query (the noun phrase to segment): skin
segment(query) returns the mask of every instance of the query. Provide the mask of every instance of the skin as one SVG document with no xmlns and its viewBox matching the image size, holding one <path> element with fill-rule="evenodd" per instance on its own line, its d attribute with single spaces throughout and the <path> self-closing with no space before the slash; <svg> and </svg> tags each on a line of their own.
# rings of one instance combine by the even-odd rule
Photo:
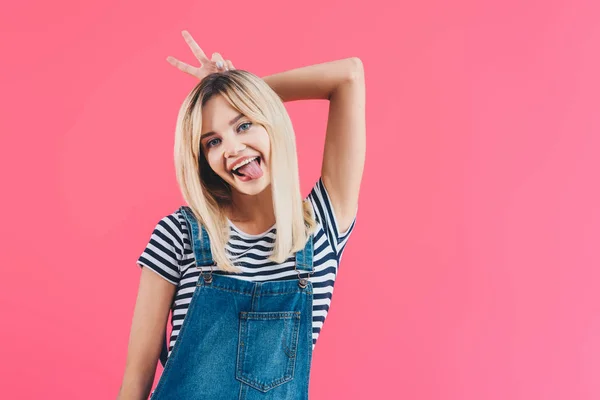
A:
<svg viewBox="0 0 600 400">
<path fill-rule="evenodd" d="M 365 86 L 363 65 L 360 59 L 354 57 L 290 70 L 264 77 L 265 82 L 285 101 L 308 99 L 321 99 L 329 101 L 329 110 L 321 174 L 325 186 L 331 198 L 339 229 L 342 233 L 350 226 L 357 209 L 359 189 L 363 173 L 366 145 L 365 108 Z M 264 129 L 254 126 L 248 132 L 238 133 L 227 124 L 238 113 L 231 115 L 227 104 L 217 100 L 212 106 L 213 111 L 203 116 L 203 123 L 211 118 L 210 127 L 206 126 L 206 131 L 213 130 L 222 137 L 223 147 L 218 146 L 206 153 L 211 160 L 208 164 L 222 177 L 233 184 L 234 206 L 230 213 L 230 219 L 243 221 L 246 225 L 237 224 L 243 231 L 261 233 L 275 222 L 272 207 L 268 162 L 261 164 L 265 175 L 256 182 L 242 182 L 225 173 L 228 162 L 240 156 L 260 154 L 265 157 L 269 155 Z M 143 267 L 133 317 L 124 376 L 118 399 L 147 399 L 152 386 L 169 313 L 176 287 L 147 268 Z M 193 67 L 171 57 L 166 60 L 180 70 L 200 79 L 217 69 L 216 62 L 223 59 L 218 53 L 213 53 L 213 61 L 209 59 L 185 30 L 182 34 L 202 67 Z M 227 68 L 233 69 L 231 62 L 224 59 Z"/>
<path fill-rule="evenodd" d="M 233 206 L 225 211 L 230 220 L 236 222 L 236 226 L 250 234 L 257 234 L 265 231 L 275 223 L 275 218 L 271 191 L 270 156 L 270 139 L 265 128 L 242 115 L 228 103 L 222 95 L 214 95 L 202 108 L 201 150 L 212 170 L 231 186 L 232 190 Z M 259 156 L 263 175 L 259 178 L 248 181 L 243 181 L 236 175 L 231 172 L 231 168 L 237 160 L 247 156 Z"/>
<path fill-rule="evenodd" d="M 322 179 L 331 200 L 340 232 L 346 231 L 350 226 L 357 210 L 359 193 L 364 167 L 366 148 L 365 103 L 365 80 L 363 64 L 359 58 L 353 57 L 302 67 L 264 77 L 264 81 L 281 97 L 284 102 L 309 99 L 329 100 L 329 108 L 321 172 Z"/>
</svg>

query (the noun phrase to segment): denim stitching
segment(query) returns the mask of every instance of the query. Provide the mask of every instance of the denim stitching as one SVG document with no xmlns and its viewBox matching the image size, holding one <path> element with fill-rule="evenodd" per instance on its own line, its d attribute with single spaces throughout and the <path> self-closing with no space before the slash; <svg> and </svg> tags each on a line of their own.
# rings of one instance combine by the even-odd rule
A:
<svg viewBox="0 0 600 400">
<path fill-rule="evenodd" d="M 238 361 L 236 378 L 242 382 L 262 392 L 266 392 L 284 383 L 291 381 L 294 377 L 295 366 L 297 350 L 297 342 L 299 338 L 299 331 L 301 320 L 301 312 L 297 311 L 282 311 L 278 312 L 240 312 L 240 326 L 238 342 Z M 284 347 L 284 352 L 288 358 L 286 369 L 283 376 L 268 383 L 260 381 L 258 377 L 251 379 L 249 375 L 243 372 L 243 364 L 245 359 L 246 351 L 248 351 L 248 342 L 242 342 L 242 338 L 247 339 L 248 331 L 248 325 L 250 320 L 261 321 L 270 320 L 272 319 L 284 319 L 284 325 L 289 319 L 293 324 L 291 334 L 292 358 L 288 355 Z"/>
<path fill-rule="evenodd" d="M 187 312 L 181 327 L 177 338 L 175 342 L 173 350 L 168 358 L 158 383 L 154 391 L 153 397 L 155 396 L 160 387 L 164 387 L 165 381 L 168 377 L 174 359 L 179 352 L 179 348 L 181 347 L 182 340 L 180 340 L 183 336 L 186 331 L 187 331 L 186 327 L 189 326 L 189 321 L 191 317 L 187 318 L 188 316 L 192 315 L 192 311 L 196 308 L 196 304 L 198 303 L 197 299 L 192 298 L 189 310 Z M 193 297 L 199 296 L 201 292 L 195 292 L 199 289 L 195 289 Z"/>
</svg>

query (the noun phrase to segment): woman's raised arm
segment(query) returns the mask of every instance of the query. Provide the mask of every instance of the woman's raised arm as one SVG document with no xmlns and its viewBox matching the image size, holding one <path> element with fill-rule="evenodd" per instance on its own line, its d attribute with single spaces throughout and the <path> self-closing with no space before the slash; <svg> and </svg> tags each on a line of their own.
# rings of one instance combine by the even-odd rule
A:
<svg viewBox="0 0 600 400">
<path fill-rule="evenodd" d="M 262 79 L 285 101 L 290 101 L 306 99 L 326 99 L 330 101 L 324 152 L 321 175 L 326 189 L 331 199 L 338 225 L 338 233 L 342 233 L 349 228 L 357 210 L 359 191 L 363 173 L 366 149 L 365 84 L 363 64 L 359 58 L 354 57 L 345 59 L 303 67 L 267 76 Z"/>
<path fill-rule="evenodd" d="M 275 91 L 284 102 L 307 99 L 326 99 L 330 102 L 323 161 L 321 175 L 323 182 L 331 200 L 337 223 L 337 235 L 346 231 L 350 226 L 357 210 L 359 190 L 363 173 L 366 148 L 365 105 L 365 82 L 362 62 L 357 56 L 345 59 L 338 60 L 297 68 L 263 77 L 264 81 Z M 201 80 L 210 73 L 234 68 L 230 60 L 224 60 L 219 53 L 213 53 L 211 61 L 187 31 L 182 31 L 183 36 L 200 63 L 202 67 L 194 67 L 169 56 L 167 60 L 175 67 Z"/>
</svg>

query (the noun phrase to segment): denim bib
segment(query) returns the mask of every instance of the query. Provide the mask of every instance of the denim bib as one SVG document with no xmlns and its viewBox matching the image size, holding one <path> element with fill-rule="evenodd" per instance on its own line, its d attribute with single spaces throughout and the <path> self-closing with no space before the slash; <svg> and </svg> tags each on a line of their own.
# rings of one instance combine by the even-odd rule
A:
<svg viewBox="0 0 600 400">
<path fill-rule="evenodd" d="M 170 357 L 164 362 L 167 352 L 164 344 L 161 359 L 165 368 L 155 389 L 149 397 L 153 400 L 181 399 L 242 400 L 291 400 L 308 399 L 308 390 L 312 352 L 312 321 L 313 287 L 308 278 L 313 272 L 313 234 L 308 240 L 303 250 L 295 253 L 298 278 L 265 282 L 251 282 L 227 276 L 225 271 L 213 271 L 215 264 L 212 258 L 209 238 L 204 226 L 198 223 L 189 207 L 183 206 L 179 209 L 185 217 L 197 267 L 201 270 L 193 295 Z"/>
</svg>

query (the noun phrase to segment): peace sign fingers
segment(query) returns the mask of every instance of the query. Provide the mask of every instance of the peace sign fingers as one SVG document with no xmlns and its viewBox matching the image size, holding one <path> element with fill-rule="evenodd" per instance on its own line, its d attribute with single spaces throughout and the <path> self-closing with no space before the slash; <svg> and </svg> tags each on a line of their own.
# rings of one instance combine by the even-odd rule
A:
<svg viewBox="0 0 600 400">
<path fill-rule="evenodd" d="M 213 73 L 224 71 L 229 69 L 233 69 L 233 66 L 229 60 L 224 60 L 219 53 L 213 53 L 213 60 L 209 59 L 189 33 L 189 32 L 185 30 L 181 32 L 184 39 L 192 51 L 194 55 L 200 63 L 200 67 L 196 67 L 178 60 L 174 57 L 168 56 L 167 61 L 180 70 L 200 80 Z"/>
<path fill-rule="evenodd" d="M 197 77 L 199 68 L 195 67 L 193 67 L 190 65 L 178 60 L 172 56 L 168 56 L 167 59 L 168 62 L 180 70 L 193 76 Z"/>
<path fill-rule="evenodd" d="M 189 46 L 195 56 L 198 60 L 203 65 L 210 62 L 210 61 L 204 52 L 194 40 L 191 35 L 187 30 L 182 31 L 182 35 L 184 39 Z"/>
</svg>

